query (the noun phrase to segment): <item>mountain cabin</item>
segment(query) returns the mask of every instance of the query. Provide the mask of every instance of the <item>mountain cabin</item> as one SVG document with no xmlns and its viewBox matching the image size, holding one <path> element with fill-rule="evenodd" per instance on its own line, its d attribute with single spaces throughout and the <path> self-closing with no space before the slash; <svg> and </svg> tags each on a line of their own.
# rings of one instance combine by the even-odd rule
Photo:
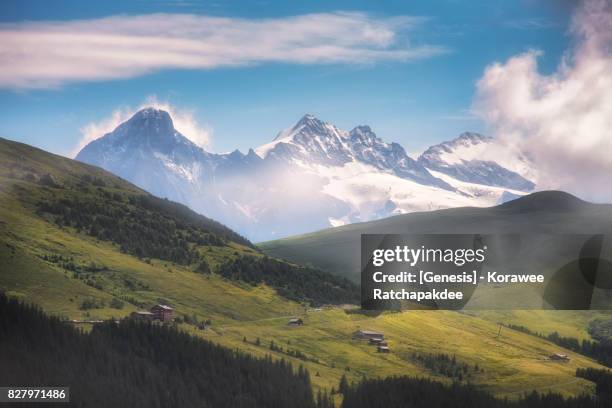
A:
<svg viewBox="0 0 612 408">
<path fill-rule="evenodd" d="M 567 362 L 571 360 L 570 359 L 566 354 L 554 353 L 549 357 L 550 359 L 551 360 Z"/>
<path fill-rule="evenodd" d="M 289 320 L 288 325 L 293 326 L 300 326 L 304 324 L 303 320 L 300 318 L 293 318 Z"/>
<path fill-rule="evenodd" d="M 384 340 L 384 334 L 379 332 L 370 331 L 364 330 L 358 330 L 353 334 L 353 338 L 362 340 L 377 339 Z"/>
<path fill-rule="evenodd" d="M 173 316 L 173 308 L 169 306 L 161 304 L 157 304 L 159 305 L 156 305 L 151 308 L 151 312 L 153 316 L 153 320 L 154 319 L 162 321 L 167 321 L 172 320 Z"/>
</svg>

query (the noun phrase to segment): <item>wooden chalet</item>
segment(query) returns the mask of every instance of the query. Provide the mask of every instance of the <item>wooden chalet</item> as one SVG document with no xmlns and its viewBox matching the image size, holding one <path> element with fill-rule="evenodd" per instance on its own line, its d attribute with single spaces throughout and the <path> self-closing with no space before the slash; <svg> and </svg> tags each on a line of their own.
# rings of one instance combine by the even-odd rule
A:
<svg viewBox="0 0 612 408">
<path fill-rule="evenodd" d="M 162 321 L 168 321 L 172 320 L 173 316 L 173 308 L 169 306 L 161 304 L 157 304 L 159 305 L 156 305 L 151 308 L 151 312 L 153 316 L 153 320 L 154 319 Z"/>
</svg>

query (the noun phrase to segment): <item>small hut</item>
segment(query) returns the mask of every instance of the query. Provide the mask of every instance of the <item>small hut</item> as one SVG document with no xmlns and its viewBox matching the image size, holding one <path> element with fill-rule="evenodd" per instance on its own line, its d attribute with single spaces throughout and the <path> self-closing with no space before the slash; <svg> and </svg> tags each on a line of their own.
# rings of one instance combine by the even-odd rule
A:
<svg viewBox="0 0 612 408">
<path fill-rule="evenodd" d="M 550 360 L 566 362 L 570 361 L 570 359 L 567 354 L 553 353 L 549 358 Z"/>
<path fill-rule="evenodd" d="M 358 339 L 364 340 L 375 339 L 384 339 L 384 334 L 379 332 L 364 330 L 358 330 L 353 334 L 353 338 Z"/>
</svg>

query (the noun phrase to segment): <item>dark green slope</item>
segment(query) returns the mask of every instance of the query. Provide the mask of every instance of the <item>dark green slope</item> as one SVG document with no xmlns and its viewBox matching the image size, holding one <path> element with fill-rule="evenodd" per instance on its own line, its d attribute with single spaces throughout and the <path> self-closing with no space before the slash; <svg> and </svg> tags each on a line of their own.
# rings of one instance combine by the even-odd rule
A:
<svg viewBox="0 0 612 408">
<path fill-rule="evenodd" d="M 14 187 L 23 192 L 25 187 L 16 182 L 21 181 L 33 186 L 37 186 L 42 193 L 38 205 L 41 211 L 63 216 L 66 220 L 79 221 L 78 206 L 84 206 L 83 215 L 88 209 L 96 212 L 90 215 L 95 218 L 105 205 L 115 202 L 116 210 L 124 211 L 129 215 L 132 210 L 140 210 L 149 214 L 156 214 L 174 223 L 178 230 L 199 230 L 227 241 L 232 241 L 252 248 L 254 246 L 245 238 L 218 222 L 196 213 L 183 205 L 155 197 L 126 181 L 102 169 L 46 152 L 28 145 L 0 138 L 0 175 L 3 179 L 0 187 L 4 192 L 11 193 L 9 188 Z M 112 214 L 121 217 L 126 215 Z M 86 228 L 92 225 L 82 225 Z M 80 220 L 93 222 L 94 220 Z"/>
<path fill-rule="evenodd" d="M 519 233 L 612 233 L 612 205 L 588 203 L 566 193 L 558 191 L 545 191 L 532 194 L 495 207 L 485 208 L 459 208 L 406 214 L 375 221 L 332 228 L 312 233 L 258 244 L 259 248 L 269 255 L 302 264 L 311 265 L 332 273 L 347 277 L 355 282 L 359 282 L 360 260 L 360 234 L 460 233 L 481 233 L 486 234 Z"/>
</svg>

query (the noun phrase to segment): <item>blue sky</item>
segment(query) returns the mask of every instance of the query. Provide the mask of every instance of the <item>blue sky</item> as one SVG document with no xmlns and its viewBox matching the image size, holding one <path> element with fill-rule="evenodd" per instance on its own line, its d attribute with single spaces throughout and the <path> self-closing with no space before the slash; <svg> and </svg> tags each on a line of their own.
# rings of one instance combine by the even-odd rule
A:
<svg viewBox="0 0 612 408">
<path fill-rule="evenodd" d="M 252 1 L 173 1 L 93 2 L 5 1 L 0 4 L 0 37 L 10 31 L 39 33 L 51 21 L 56 29 L 74 20 L 85 20 L 82 25 L 69 26 L 75 36 L 92 22 L 104 32 L 105 17 L 110 17 L 109 26 L 116 24 L 131 35 L 129 27 L 132 18 L 145 15 L 144 25 L 175 18 L 157 15 L 153 20 L 145 16 L 155 13 L 180 14 L 227 18 L 232 28 L 236 25 L 271 44 L 259 53 L 258 43 L 244 44 L 245 52 L 258 54 L 247 62 L 220 50 L 222 62 L 208 64 L 209 54 L 197 54 L 193 67 L 152 65 L 145 68 L 109 65 L 102 74 L 81 75 L 78 63 L 56 82 L 35 77 L 45 66 L 53 52 L 36 50 L 21 62 L 0 61 L 11 68 L 0 80 L 0 136 L 34 145 L 67 156 L 83 137 L 81 129 L 104 120 L 118 109 L 136 108 L 152 96 L 179 109 L 189 111 L 200 126 L 212 129 L 208 151 L 223 152 L 238 148 L 243 151 L 268 142 L 281 130 L 292 125 L 305 113 L 312 113 L 345 129 L 367 123 L 385 140 L 399 142 L 412 153 L 468 130 L 487 132 L 485 125 L 470 113 L 477 82 L 488 65 L 506 60 L 531 49 L 544 51 L 538 59 L 540 73 L 546 74 L 555 70 L 564 52 L 572 44 L 566 30 L 572 10 L 567 2 L 521 1 L 311 1 L 298 2 Z M 322 51 L 328 40 L 351 56 L 339 60 L 333 56 L 319 56 L 312 61 L 289 48 L 300 43 L 299 39 L 288 43 L 278 36 L 318 32 L 329 16 L 340 18 L 345 26 L 331 30 L 339 37 L 313 44 Z M 369 31 L 353 35 L 353 25 L 362 21 L 377 28 L 372 40 Z M 279 32 L 259 33 L 275 25 L 250 26 L 261 21 L 287 23 Z M 197 32 L 186 40 L 208 41 Z M 290 20 L 297 16 L 314 16 L 300 20 Z M 147 35 L 156 28 L 143 28 Z M 240 44 L 231 44 L 240 54 Z M 393 33 L 391 41 L 384 36 Z"/>
</svg>

